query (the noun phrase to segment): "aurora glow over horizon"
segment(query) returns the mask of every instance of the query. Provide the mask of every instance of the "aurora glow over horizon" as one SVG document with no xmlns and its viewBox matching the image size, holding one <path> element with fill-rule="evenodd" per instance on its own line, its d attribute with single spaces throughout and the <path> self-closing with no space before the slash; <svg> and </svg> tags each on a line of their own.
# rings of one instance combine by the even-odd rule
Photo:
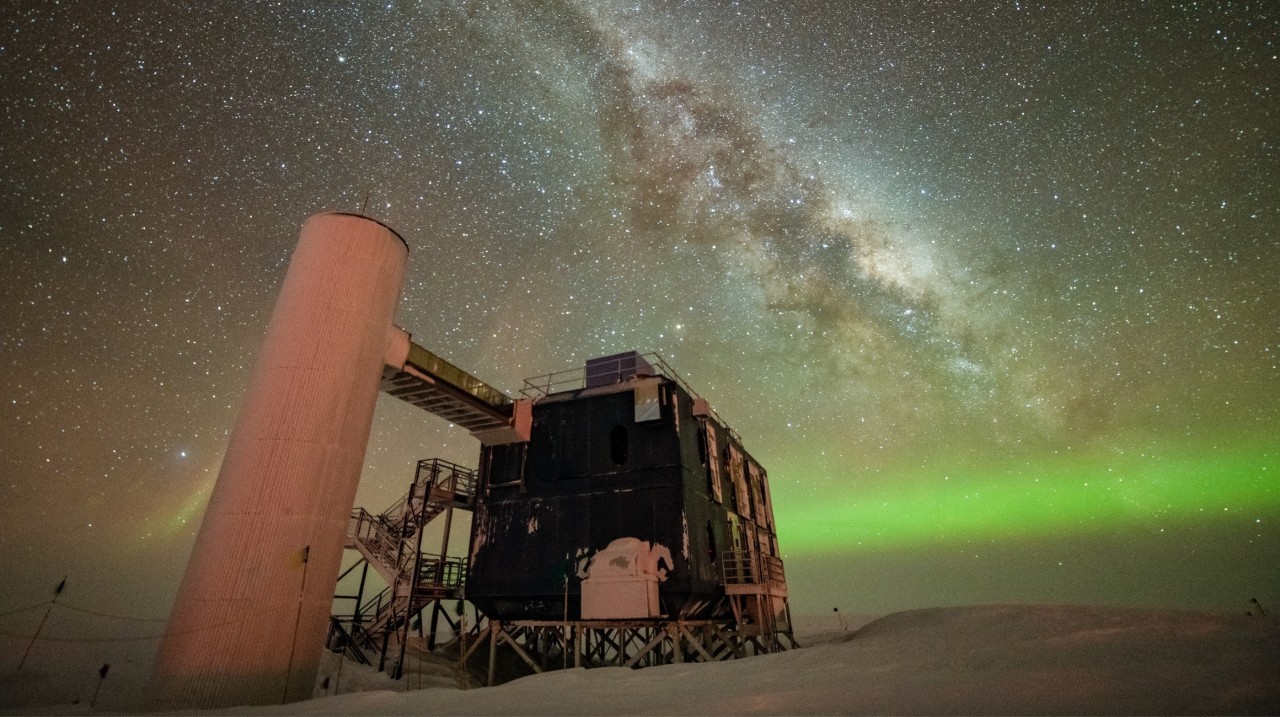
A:
<svg viewBox="0 0 1280 717">
<path fill-rule="evenodd" d="M 1170 524 L 1237 511 L 1261 524 L 1260 514 L 1273 514 L 1280 506 L 1280 492 L 1274 487 L 1280 460 L 1270 445 L 1216 452 L 1206 451 L 1170 456 L 1042 462 L 964 474 L 923 471 L 917 476 L 897 475 L 893 486 L 873 488 L 797 509 L 808 518 L 787 535 L 790 548 L 803 552 L 841 551 L 852 544 L 870 549 L 965 544 L 979 541 L 1105 533 L 1125 524 L 1157 531 Z"/>
<path fill-rule="evenodd" d="M 1 365 L 0 557 L 11 578 L 0 587 L 0 608 L 28 603 L 63 576 L 121 612 L 166 614 L 300 225 L 316 211 L 364 211 L 400 231 L 413 249 L 398 322 L 421 344 L 501 389 L 623 349 L 657 350 L 728 420 L 769 473 L 795 611 L 868 612 L 971 602 L 1109 602 L 1243 610 L 1251 597 L 1280 608 L 1280 143 L 1278 15 L 1262 3 L 847 2 L 394 0 L 339 5 L 22 3 L 5 16 L 0 41 L 0 234 Z M 406 490 L 413 460 L 436 455 L 474 465 L 478 446 L 467 434 L 385 397 L 379 404 L 359 504 L 380 510 Z"/>
</svg>

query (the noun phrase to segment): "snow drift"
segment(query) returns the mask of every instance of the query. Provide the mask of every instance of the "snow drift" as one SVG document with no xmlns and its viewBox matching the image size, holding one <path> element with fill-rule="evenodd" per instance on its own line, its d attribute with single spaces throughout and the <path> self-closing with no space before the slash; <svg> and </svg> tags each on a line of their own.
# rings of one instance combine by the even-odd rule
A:
<svg viewBox="0 0 1280 717">
<path fill-rule="evenodd" d="M 716 715 L 761 714 L 1280 714 L 1280 620 L 1120 608 L 1065 606 L 981 606 L 908 611 L 876 620 L 855 631 L 801 635 L 806 649 L 722 663 L 673 665 L 639 670 L 611 668 L 554 672 L 487 689 L 459 690 L 437 678 L 426 681 L 431 687 L 410 692 L 373 691 L 268 707 L 239 708 L 199 714 L 303 715 L 602 715 L 645 714 Z M 87 710 L 67 705 L 42 709 L 47 713 Z M 400 683 L 414 684 L 413 673 Z"/>
</svg>

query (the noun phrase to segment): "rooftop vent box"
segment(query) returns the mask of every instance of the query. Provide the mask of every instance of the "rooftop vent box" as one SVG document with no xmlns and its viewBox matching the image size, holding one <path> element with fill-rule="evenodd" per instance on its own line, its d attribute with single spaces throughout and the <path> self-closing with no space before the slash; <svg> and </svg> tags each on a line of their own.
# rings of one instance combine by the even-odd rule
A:
<svg viewBox="0 0 1280 717">
<path fill-rule="evenodd" d="M 656 375 L 656 371 L 638 352 L 631 351 L 587 360 L 585 367 L 585 384 L 587 388 L 606 386 L 622 382 L 639 374 L 644 375 Z"/>
</svg>

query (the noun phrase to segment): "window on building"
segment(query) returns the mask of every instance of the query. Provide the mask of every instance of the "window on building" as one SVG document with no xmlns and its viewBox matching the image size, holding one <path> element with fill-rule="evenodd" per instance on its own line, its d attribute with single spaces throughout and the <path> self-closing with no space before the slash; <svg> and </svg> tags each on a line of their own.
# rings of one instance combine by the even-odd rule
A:
<svg viewBox="0 0 1280 717">
<path fill-rule="evenodd" d="M 718 554 L 714 531 L 712 523 L 709 519 L 706 524 L 708 548 L 708 557 L 711 562 L 715 562 L 718 558 Z"/>
<path fill-rule="evenodd" d="M 612 461 L 617 465 L 622 465 L 626 463 L 628 458 L 628 435 L 626 427 L 619 425 L 612 428 L 610 439 L 610 453 Z"/>
<path fill-rule="evenodd" d="M 702 465 L 706 465 L 708 456 L 707 445 L 707 439 L 705 431 L 700 426 L 698 431 L 696 431 L 698 455 L 699 460 Z"/>
</svg>

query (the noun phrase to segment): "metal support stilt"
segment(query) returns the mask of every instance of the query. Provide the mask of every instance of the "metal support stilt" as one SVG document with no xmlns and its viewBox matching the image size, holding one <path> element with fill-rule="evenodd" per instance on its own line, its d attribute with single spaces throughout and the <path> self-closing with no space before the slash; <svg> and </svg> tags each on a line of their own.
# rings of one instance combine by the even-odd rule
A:
<svg viewBox="0 0 1280 717">
<path fill-rule="evenodd" d="M 493 686 L 496 678 L 496 661 L 498 642 L 498 636 L 501 629 L 501 623 L 496 620 L 491 620 L 489 626 L 490 630 L 489 643 L 490 641 L 487 686 Z"/>
</svg>

